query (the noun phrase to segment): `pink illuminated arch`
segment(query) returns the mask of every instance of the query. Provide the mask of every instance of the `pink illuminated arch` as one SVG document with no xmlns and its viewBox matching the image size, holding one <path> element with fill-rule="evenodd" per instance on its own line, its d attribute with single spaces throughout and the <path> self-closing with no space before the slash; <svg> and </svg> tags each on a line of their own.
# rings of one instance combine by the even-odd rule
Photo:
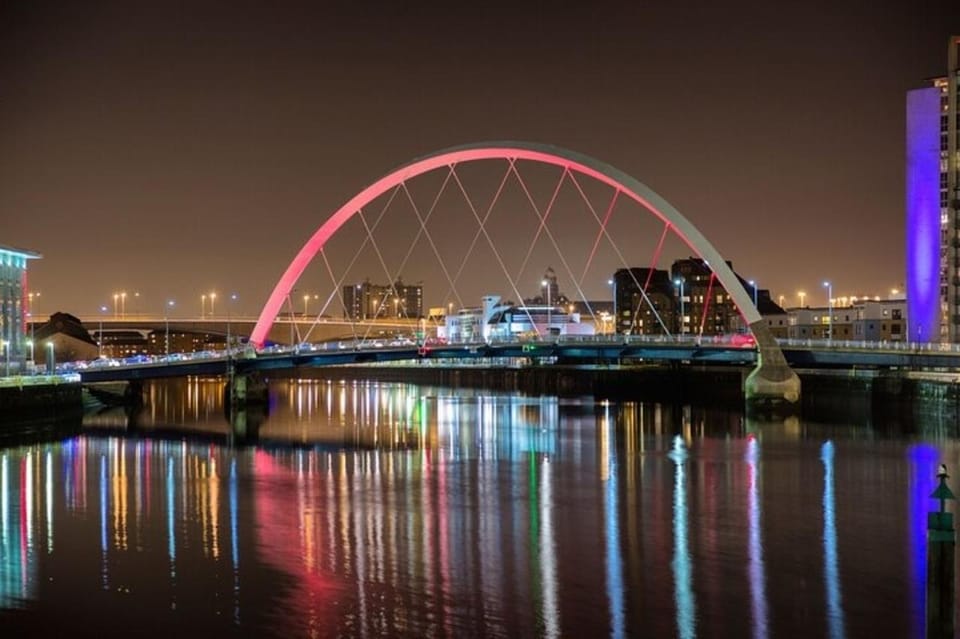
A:
<svg viewBox="0 0 960 639">
<path fill-rule="evenodd" d="M 353 215 L 386 192 L 410 179 L 437 169 L 467 162 L 486 160 L 527 160 L 556 166 L 585 175 L 605 184 L 634 200 L 655 215 L 676 233 L 691 249 L 707 262 L 752 329 L 760 325 L 761 317 L 753 304 L 750 296 L 720 254 L 692 224 L 673 206 L 647 186 L 616 168 L 583 154 L 550 145 L 511 141 L 478 143 L 445 149 L 415 160 L 377 180 L 340 207 L 307 241 L 284 272 L 261 312 L 249 340 L 256 346 L 262 346 L 286 298 L 309 263 L 325 244 Z"/>
</svg>

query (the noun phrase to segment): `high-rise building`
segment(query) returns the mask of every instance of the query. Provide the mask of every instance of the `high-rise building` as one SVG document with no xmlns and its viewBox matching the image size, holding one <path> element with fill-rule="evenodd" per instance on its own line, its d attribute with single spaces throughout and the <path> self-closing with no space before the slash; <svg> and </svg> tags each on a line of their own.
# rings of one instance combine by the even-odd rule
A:
<svg viewBox="0 0 960 639">
<path fill-rule="evenodd" d="M 17 369 L 27 355 L 28 345 L 25 333 L 26 315 L 30 310 L 25 302 L 27 298 L 27 260 L 41 258 L 39 254 L 33 252 L 0 245 L 0 347 L 0 365 L 4 370 L 8 370 L 7 362 L 14 362 Z"/>
<path fill-rule="evenodd" d="M 400 280 L 391 285 L 380 285 L 371 283 L 367 280 L 360 284 L 346 285 L 342 288 L 345 318 L 357 320 L 382 319 L 417 319 L 423 316 L 423 296 L 422 285 L 406 285 Z"/>
<path fill-rule="evenodd" d="M 948 44 L 947 75 L 933 79 L 928 86 L 907 92 L 906 117 L 906 275 L 908 331 L 910 341 L 960 341 L 960 137 L 960 104 L 958 96 L 958 80 L 960 76 L 960 36 L 951 36 Z"/>
</svg>

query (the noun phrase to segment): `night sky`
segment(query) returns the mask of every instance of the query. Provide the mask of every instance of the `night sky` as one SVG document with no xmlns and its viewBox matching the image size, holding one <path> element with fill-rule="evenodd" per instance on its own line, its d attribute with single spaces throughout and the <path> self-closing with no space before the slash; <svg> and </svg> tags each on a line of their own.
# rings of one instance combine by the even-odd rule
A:
<svg viewBox="0 0 960 639">
<path fill-rule="evenodd" d="M 38 251 L 45 257 L 30 266 L 31 287 L 41 293 L 37 314 L 61 310 L 88 316 L 120 290 L 140 293 L 140 311 L 160 313 L 168 297 L 185 313 L 199 313 L 201 292 L 239 292 L 238 313 L 256 313 L 293 255 L 331 212 L 369 183 L 411 159 L 448 146 L 486 140 L 512 139 L 552 143 L 602 159 L 648 184 L 692 220 L 740 273 L 794 302 L 797 289 L 822 298 L 821 280 L 832 279 L 835 294 L 885 293 L 903 283 L 904 92 L 945 71 L 948 35 L 960 32 L 960 5 L 955 1 L 905 2 L 598 3 L 478 4 L 193 2 L 7 2 L 0 5 L 0 243 Z M 427 304 L 441 302 L 428 272 L 410 275 L 425 282 Z M 469 269 L 464 278 L 482 278 L 483 269 Z"/>
</svg>

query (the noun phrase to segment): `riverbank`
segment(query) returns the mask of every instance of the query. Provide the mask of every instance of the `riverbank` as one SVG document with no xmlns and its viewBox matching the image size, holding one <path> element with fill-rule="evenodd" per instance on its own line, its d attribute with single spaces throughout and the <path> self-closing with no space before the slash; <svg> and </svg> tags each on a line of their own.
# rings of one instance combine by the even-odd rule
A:
<svg viewBox="0 0 960 639">
<path fill-rule="evenodd" d="M 71 379 L 60 376 L 4 377 L 0 386 L 0 443 L 7 445 L 31 443 L 55 439 L 80 432 L 83 412 L 82 387 L 78 379 Z"/>
</svg>

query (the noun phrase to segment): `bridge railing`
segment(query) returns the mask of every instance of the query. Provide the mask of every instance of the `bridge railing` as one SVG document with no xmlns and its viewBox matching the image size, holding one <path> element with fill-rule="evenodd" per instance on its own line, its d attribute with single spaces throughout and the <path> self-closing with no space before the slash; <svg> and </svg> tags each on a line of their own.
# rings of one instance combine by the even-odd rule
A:
<svg viewBox="0 0 960 639">
<path fill-rule="evenodd" d="M 960 353 L 960 344 L 928 342 L 913 342 L 894 340 L 846 340 L 781 338 L 777 340 L 781 347 L 798 349 L 821 350 L 869 351 Z"/>
</svg>

